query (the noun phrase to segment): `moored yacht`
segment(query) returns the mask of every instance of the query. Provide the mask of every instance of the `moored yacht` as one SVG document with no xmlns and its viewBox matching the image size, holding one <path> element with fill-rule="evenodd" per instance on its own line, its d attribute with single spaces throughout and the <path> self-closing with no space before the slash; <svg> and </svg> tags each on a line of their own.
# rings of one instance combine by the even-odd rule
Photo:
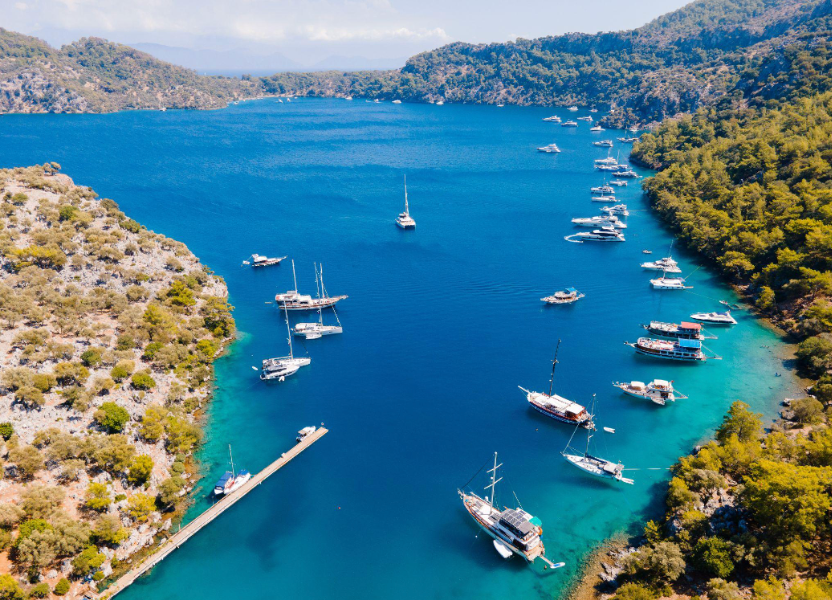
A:
<svg viewBox="0 0 832 600">
<path fill-rule="evenodd" d="M 537 148 L 538 152 L 549 153 L 560 153 L 561 151 L 556 143 L 552 143 L 545 146 Z"/>
<path fill-rule="evenodd" d="M 722 312 L 712 312 L 694 313 L 689 317 L 695 320 L 711 324 L 724 325 L 733 325 L 737 323 L 736 319 L 730 314 L 730 310 Z"/>
<path fill-rule="evenodd" d="M 583 242 L 587 241 L 604 242 L 624 242 L 625 240 L 623 234 L 611 226 L 603 226 L 599 229 L 596 229 L 590 232 L 580 232 L 564 238 L 568 241 L 574 241 Z M 576 239 L 569 239 L 571 238 L 578 238 Z"/>
<path fill-rule="evenodd" d="M 416 223 L 414 219 L 410 217 L 406 184 L 406 177 L 405 175 L 404 182 L 405 210 L 399 214 L 396 220 L 396 225 L 402 229 L 406 230 L 411 229 L 415 229 Z"/>
<path fill-rule="evenodd" d="M 295 289 L 276 295 L 275 300 L 279 308 L 293 311 L 316 310 L 333 306 L 338 302 L 347 298 L 347 295 L 333 296 L 324 295 L 319 298 L 313 298 L 311 295 L 298 293 L 294 261 L 292 259 L 293 278 Z"/>
<path fill-rule="evenodd" d="M 594 428 L 592 417 L 583 406 L 553 393 L 553 387 L 558 354 L 560 343 L 559 339 L 552 365 L 549 393 L 534 392 L 518 386 L 526 394 L 527 400 L 532 407 L 539 412 L 560 422 L 577 425 L 586 428 Z"/>
<path fill-rule="evenodd" d="M 560 123 L 562 119 L 558 116 L 551 116 L 543 119 L 544 122 L 549 122 Z"/>
<path fill-rule="evenodd" d="M 650 282 L 654 289 L 665 290 L 682 290 L 693 289 L 693 286 L 687 286 L 685 283 L 685 279 L 681 277 L 667 277 L 664 273 L 661 278 L 651 279 Z"/>
<path fill-rule="evenodd" d="M 633 397 L 649 400 L 658 405 L 665 406 L 667 402 L 673 402 L 677 399 L 685 399 L 688 397 L 677 392 L 674 388 L 671 381 L 656 379 L 647 384 L 638 381 L 624 382 L 614 382 L 613 386 L 620 389 L 624 393 Z"/>
<path fill-rule="evenodd" d="M 592 122 L 593 120 L 592 116 L 580 116 L 582 117 L 577 117 L 576 120 L 581 121 L 583 121 Z"/>
<path fill-rule="evenodd" d="M 591 193 L 598 193 L 604 195 L 615 195 L 615 189 L 607 184 L 601 186 L 591 187 Z"/>
<path fill-rule="evenodd" d="M 403 102 L 399 99 L 396 99 L 391 102 L 394 104 L 400 104 Z"/>
<path fill-rule="evenodd" d="M 625 170 L 613 172 L 613 177 L 630 178 L 638 178 L 639 176 L 635 172 L 630 169 Z"/>
<path fill-rule="evenodd" d="M 571 220 L 573 224 L 583 227 L 611 226 L 617 229 L 623 229 L 628 228 L 626 224 L 619 220 L 617 216 L 613 215 L 601 215 L 587 218 L 574 218 Z"/>
<path fill-rule="evenodd" d="M 465 508 L 481 529 L 493 539 L 493 544 L 499 555 L 506 559 L 516 554 L 531 564 L 538 558 L 551 568 L 563 567 L 565 563 L 553 563 L 546 558 L 544 545 L 541 539 L 542 531 L 542 522 L 518 506 L 514 509 L 506 507 L 501 511 L 495 505 L 495 495 L 496 485 L 502 478 L 497 478 L 497 471 L 501 464 L 497 465 L 497 453 L 494 452 L 494 467 L 487 471 L 490 475 L 490 484 L 485 487 L 486 490 L 490 489 L 491 493 L 483 498 L 475 493 L 457 490 Z"/>
<path fill-rule="evenodd" d="M 578 468 L 591 475 L 627 484 L 633 484 L 634 480 L 623 476 L 624 465 L 620 462 L 616 463 L 599 457 L 590 452 L 590 446 L 593 435 L 593 430 L 587 431 L 587 439 L 585 449 L 582 451 L 573 449 L 571 446 L 572 440 L 577 432 L 576 428 L 566 447 L 561 453 L 565 460 Z M 593 408 L 595 403 L 595 397 L 593 394 Z"/>
<path fill-rule="evenodd" d="M 231 447 L 229 444 L 229 454 L 231 467 L 231 471 L 226 471 L 223 475 L 217 482 L 213 490 L 214 495 L 219 496 L 227 495 L 235 491 L 241 487 L 251 479 L 251 474 L 247 470 L 242 470 L 236 474 L 233 461 L 233 457 L 231 451 Z"/>
<path fill-rule="evenodd" d="M 673 340 L 662 340 L 643 337 L 638 339 L 636 343 L 631 343 L 625 342 L 625 344 L 634 348 L 637 353 L 657 358 L 690 362 L 704 362 L 709 358 L 719 359 L 715 356 L 709 357 L 703 352 L 700 340 L 683 339 Z"/>
<path fill-rule="evenodd" d="M 620 187 L 626 187 L 628 184 L 628 182 L 624 180 L 613 180 L 609 182 L 611 186 L 612 185 Z"/>
<path fill-rule="evenodd" d="M 318 308 L 319 318 L 318 322 L 311 322 L 298 323 L 294 326 L 293 331 L 294 335 L 304 337 L 308 340 L 319 339 L 324 336 L 337 334 L 341 334 L 343 330 L 334 305 L 331 308 L 336 320 L 337 325 L 327 325 L 323 324 L 322 309 Z M 316 286 L 319 298 L 326 293 L 323 281 L 322 268 L 322 264 L 320 267 L 320 273 L 316 264 Z"/>
<path fill-rule="evenodd" d="M 600 210 L 605 213 L 612 215 L 619 215 L 625 217 L 629 216 L 629 212 L 627 209 L 627 205 L 623 204 L 618 204 L 611 206 L 603 206 Z"/>
<path fill-rule="evenodd" d="M 562 123 L 562 127 L 578 127 L 578 125 L 577 121 L 572 120 L 568 120 Z"/>
<path fill-rule="evenodd" d="M 595 165 L 603 165 L 618 166 L 618 161 L 616 158 L 609 156 L 601 159 L 595 159 L 594 162 Z"/>
<path fill-rule="evenodd" d="M 569 106 L 567 110 L 574 112 L 578 110 L 578 107 L 576 106 Z"/>
<path fill-rule="evenodd" d="M 666 257 L 655 261 L 642 263 L 640 265 L 643 269 L 654 270 L 660 270 L 667 273 L 680 273 L 683 271 L 678 267 L 678 263 L 671 257 Z"/>
<path fill-rule="evenodd" d="M 599 124 L 596 125 L 590 128 L 589 132 L 601 132 L 606 130 Z"/>
<path fill-rule="evenodd" d="M 586 296 L 582 293 L 578 292 L 575 287 L 570 287 L 563 291 L 558 291 L 551 295 L 540 299 L 547 304 L 568 304 L 573 303 Z"/>
<path fill-rule="evenodd" d="M 287 330 L 287 340 L 289 348 L 289 355 L 281 357 L 267 359 L 262 362 L 262 367 L 260 379 L 264 381 L 276 380 L 280 381 L 284 381 L 286 377 L 293 375 L 302 367 L 311 364 L 311 358 L 307 357 L 294 357 L 291 332 L 289 327 L 288 312 L 284 306 L 284 312 Z"/>
<path fill-rule="evenodd" d="M 678 324 L 656 321 L 650 321 L 650 323 L 642 326 L 649 332 L 664 337 L 680 339 L 696 339 L 700 340 L 709 339 L 716 339 L 715 336 L 705 334 L 703 328 L 699 323 L 683 322 Z"/>
<path fill-rule="evenodd" d="M 613 147 L 613 143 L 612 140 L 600 140 L 592 143 L 593 146 L 600 147 L 605 147 L 609 148 Z"/>
<path fill-rule="evenodd" d="M 243 261 L 243 264 L 252 266 L 254 268 L 277 265 L 288 257 L 285 256 L 272 258 L 256 254 L 252 254 L 249 260 Z"/>
<path fill-rule="evenodd" d="M 611 195 L 603 195 L 599 196 L 592 196 L 590 201 L 597 202 L 616 202 L 617 200 L 615 196 Z"/>
</svg>

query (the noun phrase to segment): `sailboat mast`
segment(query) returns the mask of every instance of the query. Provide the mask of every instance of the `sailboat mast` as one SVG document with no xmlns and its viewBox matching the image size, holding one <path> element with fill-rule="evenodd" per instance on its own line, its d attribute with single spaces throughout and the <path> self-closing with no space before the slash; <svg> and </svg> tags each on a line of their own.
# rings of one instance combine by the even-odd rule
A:
<svg viewBox="0 0 832 600">
<path fill-rule="evenodd" d="M 408 200 L 406 184 L 406 175 L 404 175 L 404 184 L 405 204 L 405 213 L 408 217 L 409 215 L 409 211 Z"/>
<path fill-rule="evenodd" d="M 322 296 L 323 283 L 322 280 L 322 264 L 319 268 L 316 262 L 315 266 L 316 284 L 316 288 L 318 291 L 318 299 L 320 300 Z M 319 321 L 320 325 L 323 325 L 322 316 L 322 310 L 320 301 L 318 305 Z M 318 270 L 320 267 L 320 276 Z"/>
<path fill-rule="evenodd" d="M 236 477 L 234 465 L 233 461 L 233 457 L 230 443 L 229 446 L 229 452 L 230 462 L 232 470 L 232 478 Z"/>
<path fill-rule="evenodd" d="M 494 467 L 487 472 L 491 473 L 491 483 L 485 487 L 486 490 L 490 488 L 491 489 L 491 493 L 489 497 L 489 505 L 493 508 L 496 485 L 502 478 L 497 479 L 497 470 L 501 465 L 497 465 L 497 454 L 495 451 L 494 456 Z"/>
<path fill-rule="evenodd" d="M 294 260 L 292 259 L 293 278 L 294 286 L 294 291 L 297 292 L 298 288 L 297 284 L 295 266 Z"/>
<path fill-rule="evenodd" d="M 286 309 L 286 305 L 284 302 L 284 310 L 287 329 L 287 339 L 289 347 L 290 352 L 289 356 L 293 359 L 293 355 L 292 338 L 291 331 L 289 325 L 288 314 L 288 310 Z"/>
<path fill-rule="evenodd" d="M 589 450 L 590 442 L 592 435 L 592 429 L 587 429 L 587 439 L 586 443 L 585 456 L 589 454 Z M 594 419 L 595 406 L 596 396 L 594 393 L 592 397 L 591 407 L 590 420 Z"/>
<path fill-rule="evenodd" d="M 553 389 L 553 385 L 555 374 L 555 368 L 558 363 L 557 359 L 560 343 L 561 345 L 561 341 L 559 338 L 555 354 L 552 364 L 553 364 L 552 369 L 550 380 L 549 396 L 552 396 Z"/>
</svg>

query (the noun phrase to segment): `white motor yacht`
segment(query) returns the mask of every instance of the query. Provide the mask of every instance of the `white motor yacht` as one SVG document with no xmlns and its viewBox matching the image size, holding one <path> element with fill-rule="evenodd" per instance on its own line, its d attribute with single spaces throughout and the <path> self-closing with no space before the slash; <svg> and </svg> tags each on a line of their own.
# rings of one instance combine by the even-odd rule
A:
<svg viewBox="0 0 832 600">
<path fill-rule="evenodd" d="M 682 271 L 677 262 L 671 257 L 666 257 L 655 261 L 642 263 L 640 266 L 645 269 L 652 270 L 660 270 L 669 273 L 681 273 Z"/>
<path fill-rule="evenodd" d="M 578 127 L 578 122 L 573 120 L 569 120 L 562 123 L 562 127 Z"/>
<path fill-rule="evenodd" d="M 603 206 L 600 210 L 605 213 L 612 215 L 619 215 L 625 217 L 629 216 L 629 212 L 627 209 L 627 205 L 623 204 L 619 204 L 611 206 Z"/>
<path fill-rule="evenodd" d="M 681 277 L 674 277 L 672 278 L 666 277 L 664 273 L 661 278 L 651 279 L 650 282 L 654 289 L 665 290 L 683 290 L 692 289 L 692 286 L 685 285 L 685 279 Z"/>
<path fill-rule="evenodd" d="M 560 153 L 561 151 L 558 146 L 554 143 L 541 147 L 537 148 L 538 152 L 549 153 Z"/>
<path fill-rule="evenodd" d="M 581 242 L 589 241 L 598 242 L 625 242 L 624 235 L 611 226 L 602 226 L 601 228 L 588 232 L 581 232 L 565 237 L 566 241 Z"/>
<path fill-rule="evenodd" d="M 599 196 L 592 196 L 590 201 L 597 202 L 616 202 L 617 200 L 615 196 L 611 195 L 603 195 Z"/>
<path fill-rule="evenodd" d="M 599 124 L 594 126 L 588 131 L 593 132 L 601 132 L 606 130 Z"/>
<path fill-rule="evenodd" d="M 737 323 L 736 319 L 731 315 L 730 311 L 718 312 L 710 312 L 696 313 L 692 314 L 690 318 L 702 322 L 719 325 L 733 325 Z"/>
<path fill-rule="evenodd" d="M 656 379 L 647 384 L 638 381 L 624 382 L 614 382 L 613 386 L 618 388 L 624 393 L 633 397 L 649 400 L 658 405 L 664 406 L 669 402 L 673 402 L 677 399 L 685 399 L 688 397 L 677 392 L 674 388 L 671 381 Z"/>
<path fill-rule="evenodd" d="M 582 227 L 586 227 L 611 226 L 617 229 L 626 229 L 627 225 L 618 219 L 618 217 L 614 215 L 601 215 L 597 216 L 584 218 L 574 218 L 570 221 L 576 225 Z"/>
<path fill-rule="evenodd" d="M 576 106 L 570 106 L 567 110 L 574 112 L 578 110 L 578 107 Z"/>
<path fill-rule="evenodd" d="M 559 123 L 563 120 L 558 116 L 549 116 L 551 117 L 544 118 L 543 121 L 546 122 L 550 122 Z"/>
<path fill-rule="evenodd" d="M 596 193 L 604 195 L 615 195 L 615 189 L 611 187 L 607 184 L 591 188 L 591 193 Z"/>
<path fill-rule="evenodd" d="M 609 148 L 613 147 L 613 143 L 612 140 L 599 140 L 599 141 L 592 142 L 593 146 L 600 147 L 605 147 Z"/>
<path fill-rule="evenodd" d="M 590 116 L 582 116 L 577 118 L 576 120 L 581 121 L 593 122 L 593 118 Z"/>
<path fill-rule="evenodd" d="M 609 182 L 611 186 L 612 185 L 620 187 L 626 187 L 628 184 L 628 182 L 624 180 L 614 180 Z"/>
</svg>

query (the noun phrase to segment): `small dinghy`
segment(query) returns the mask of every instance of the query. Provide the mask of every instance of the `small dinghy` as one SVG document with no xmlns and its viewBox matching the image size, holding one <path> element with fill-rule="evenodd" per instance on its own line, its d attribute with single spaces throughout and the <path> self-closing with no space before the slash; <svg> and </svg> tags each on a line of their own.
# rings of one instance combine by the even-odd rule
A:
<svg viewBox="0 0 832 600">
<path fill-rule="evenodd" d="M 513 552 L 508 548 L 506 544 L 501 541 L 497 539 L 493 539 L 493 544 L 496 550 L 501 557 L 505 559 L 509 559 L 513 556 Z"/>
<path fill-rule="evenodd" d="M 608 427 L 603 427 L 603 430 L 608 433 L 614 434 L 616 429 Z"/>
</svg>

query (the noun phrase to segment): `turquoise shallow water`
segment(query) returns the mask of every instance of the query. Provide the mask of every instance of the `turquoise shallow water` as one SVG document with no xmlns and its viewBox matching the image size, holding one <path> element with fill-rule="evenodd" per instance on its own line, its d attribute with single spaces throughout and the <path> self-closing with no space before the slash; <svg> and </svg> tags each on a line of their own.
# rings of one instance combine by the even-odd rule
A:
<svg viewBox="0 0 832 600">
<path fill-rule="evenodd" d="M 205 493 L 226 467 L 226 447 L 232 443 L 237 465 L 256 472 L 289 447 L 301 426 L 325 422 L 332 433 L 230 510 L 123 595 L 125 599 L 284 598 L 545 598 L 562 595 L 592 545 L 654 511 L 668 471 L 632 470 L 636 485 L 622 489 L 587 477 L 559 457 L 572 431 L 531 411 L 517 385 L 545 389 L 556 339 L 562 338 L 557 392 L 585 404 L 597 392 L 601 425 L 617 428 L 616 435 L 598 433 L 598 453 L 636 468 L 665 467 L 710 433 L 734 398 L 769 414 L 794 383 L 784 372 L 776 336 L 747 315 L 708 346 L 727 359 L 700 366 L 637 358 L 622 342 L 636 339 L 649 319 L 679 320 L 696 311 L 717 309 L 730 292 L 705 268 L 692 273 L 692 292 L 653 292 L 639 266 L 646 247 L 661 257 L 672 239 L 648 211 L 637 184 L 618 191 L 633 211 L 625 244 L 568 244 L 562 236 L 575 232 L 568 219 L 598 213 L 588 188 L 603 181 L 591 162 L 607 153 L 589 141 L 621 133 L 590 134 L 585 124 L 576 130 L 541 122 L 552 109 L 373 104 L 328 100 L 303 100 L 284 105 L 263 99 L 212 112 L 137 112 L 106 115 L 0 116 L 0 167 L 56 160 L 74 180 L 116 200 L 128 214 L 154 230 L 183 241 L 228 282 L 242 338 L 217 365 L 217 391 L 201 456 L 206 477 L 191 514 L 206 508 Z M 312 261 L 323 261 L 329 292 L 350 294 L 339 310 L 345 334 L 306 343 L 313 364 L 283 384 L 263 385 L 250 367 L 285 350 L 285 325 L 268 300 L 292 286 L 289 263 L 256 272 L 239 265 L 252 252 L 296 258 L 301 290 L 314 290 Z M 548 555 L 569 565 L 549 573 L 500 558 L 463 510 L 455 491 L 497 450 L 505 467 L 499 497 L 510 503 L 514 490 L 526 509 L 542 518 Z M 691 398 L 661 409 L 615 393 L 612 380 L 672 379 Z M 587 296 L 574 306 L 544 308 L 538 298 L 573 284 Z M 401 232 L 392 223 L 402 204 L 401 178 L 406 172 L 416 232 Z M 535 147 L 554 141 L 564 150 L 560 155 L 538 154 Z M 686 274 L 698 266 L 693 257 L 676 252 Z"/>
</svg>

